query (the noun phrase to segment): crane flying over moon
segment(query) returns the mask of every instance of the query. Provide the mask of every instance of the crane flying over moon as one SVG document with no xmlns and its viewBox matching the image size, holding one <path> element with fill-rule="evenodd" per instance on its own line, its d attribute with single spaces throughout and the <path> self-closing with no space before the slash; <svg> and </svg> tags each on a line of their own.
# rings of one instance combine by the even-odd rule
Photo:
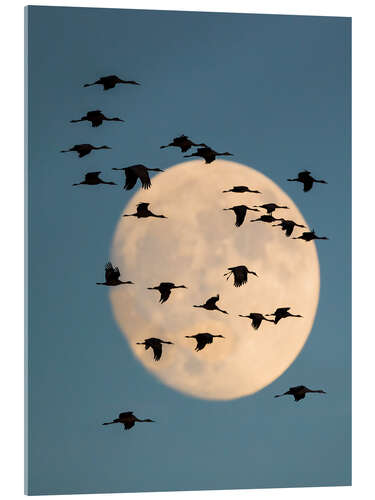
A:
<svg viewBox="0 0 375 500">
<path fill-rule="evenodd" d="M 281 206 L 289 206 L 288 217 L 308 227 L 307 222 L 291 198 L 273 181 L 251 167 L 227 160 L 216 159 L 213 168 L 200 168 L 202 160 L 184 161 L 153 177 L 152 188 L 147 193 L 147 201 L 169 217 L 161 224 L 142 224 L 134 217 L 129 217 L 125 225 L 121 213 L 130 213 L 133 207 L 144 200 L 144 191 L 138 190 L 121 211 L 112 244 L 111 258 L 119 267 L 124 276 L 130 276 L 138 286 L 109 287 L 113 314 L 135 357 L 156 377 L 171 388 L 202 399 L 228 400 L 250 395 L 270 384 L 290 366 L 303 348 L 312 328 L 319 298 L 320 274 L 315 242 L 301 244 L 272 229 L 269 224 L 244 224 L 240 231 L 221 208 L 240 205 L 239 194 L 235 192 L 222 193 L 224 186 L 256 186 L 262 194 L 256 194 L 259 206 L 271 200 Z M 284 320 L 277 323 L 264 321 L 258 332 L 239 315 L 254 311 L 272 312 L 276 306 L 285 304 L 304 316 L 296 320 Z M 139 289 L 146 289 L 151 283 L 162 283 L 167 276 L 173 276 L 173 281 L 178 284 L 187 283 L 189 288 L 177 293 L 160 307 L 153 293 L 139 295 Z M 260 278 L 251 280 L 251 285 L 236 287 L 223 279 L 223 269 L 248 262 Z M 144 338 L 158 338 L 173 342 L 173 354 L 162 356 L 157 363 L 138 346 L 140 331 Z M 194 332 L 220 332 L 225 339 L 220 339 L 197 354 L 187 338 Z M 206 299 L 220 295 L 220 303 L 229 315 L 201 308 L 192 309 L 192 305 L 201 305 Z"/>
</svg>

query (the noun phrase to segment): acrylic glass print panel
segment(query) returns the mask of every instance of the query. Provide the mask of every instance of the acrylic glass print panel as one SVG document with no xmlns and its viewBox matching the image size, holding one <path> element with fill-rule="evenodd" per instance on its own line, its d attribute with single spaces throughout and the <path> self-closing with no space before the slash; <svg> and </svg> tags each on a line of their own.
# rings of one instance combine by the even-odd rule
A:
<svg viewBox="0 0 375 500">
<path fill-rule="evenodd" d="M 26 8 L 28 253 L 27 336 L 27 442 L 26 491 L 31 495 L 122 492 L 351 485 L 351 279 L 350 256 L 351 222 L 351 24 L 350 18 L 45 7 Z"/>
</svg>

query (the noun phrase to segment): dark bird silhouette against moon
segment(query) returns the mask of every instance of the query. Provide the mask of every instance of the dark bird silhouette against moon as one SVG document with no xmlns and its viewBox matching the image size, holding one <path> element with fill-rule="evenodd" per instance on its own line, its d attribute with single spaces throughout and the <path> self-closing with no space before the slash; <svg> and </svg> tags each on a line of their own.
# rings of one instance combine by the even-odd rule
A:
<svg viewBox="0 0 375 500">
<path fill-rule="evenodd" d="M 137 342 L 138 345 L 144 345 L 147 351 L 150 347 L 153 351 L 155 361 L 159 361 L 161 359 L 162 353 L 162 344 L 173 344 L 173 343 L 169 341 L 165 341 L 158 338 L 149 338 L 144 340 L 144 342 Z"/>
</svg>

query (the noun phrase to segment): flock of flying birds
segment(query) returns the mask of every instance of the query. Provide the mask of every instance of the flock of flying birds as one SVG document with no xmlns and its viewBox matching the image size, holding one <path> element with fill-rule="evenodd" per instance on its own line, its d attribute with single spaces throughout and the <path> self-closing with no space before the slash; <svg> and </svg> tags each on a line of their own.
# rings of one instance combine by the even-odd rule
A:
<svg viewBox="0 0 375 500">
<path fill-rule="evenodd" d="M 251 207 L 242 204 L 222 209 L 234 211 L 235 217 L 235 227 L 241 227 L 248 211 L 259 212 L 261 208 L 265 212 L 249 222 L 257 222 L 270 223 L 274 226 L 280 227 L 287 237 L 291 236 L 295 228 L 305 228 L 305 226 L 292 220 L 274 217 L 275 211 L 289 209 L 284 206 L 272 202 L 261 205 L 255 205 Z M 204 143 L 195 143 L 185 135 L 174 138 L 169 144 L 159 147 L 163 149 L 171 147 L 179 148 L 183 154 L 196 146 L 196 151 L 183 157 L 201 157 L 207 165 L 213 163 L 218 156 L 234 156 L 228 152 L 219 153 Z M 148 190 L 151 186 L 150 171 L 164 172 L 158 168 L 150 168 L 142 164 L 137 164 L 126 167 L 112 169 L 124 171 L 125 177 L 124 190 L 132 190 L 139 180 L 142 188 Z M 277 325 L 283 318 L 303 316 L 289 312 L 291 307 L 279 307 L 272 313 L 263 315 L 257 312 L 238 316 L 250 319 L 253 329 L 258 330 L 264 320 Z M 255 272 L 250 270 L 244 265 L 229 267 L 228 272 L 224 274 L 228 279 L 233 275 L 234 287 L 241 287 L 247 283 L 248 275 L 258 276 Z M 100 110 L 89 111 L 79 119 L 71 120 L 71 123 L 89 121 L 94 128 L 102 125 L 104 121 L 123 122 L 121 118 L 116 117 L 108 118 Z M 121 281 L 119 268 L 108 262 L 105 267 L 105 281 L 96 285 L 113 286 L 135 284 L 131 281 Z M 115 75 L 111 75 L 100 78 L 92 83 L 85 84 L 84 87 L 102 85 L 105 91 L 112 89 L 118 84 L 141 85 L 137 82 L 132 80 L 123 80 Z M 145 350 L 152 349 L 154 361 L 160 361 L 162 354 L 162 345 L 174 343 L 157 338 L 148 338 L 136 344 L 144 345 Z M 130 411 L 120 413 L 117 419 L 102 425 L 121 423 L 126 430 L 132 428 L 136 422 L 155 422 L 150 419 L 139 419 Z M 163 282 L 147 289 L 160 292 L 159 302 L 163 305 L 169 298 L 173 289 L 188 288 L 184 285 L 176 285 L 170 282 Z M 298 173 L 297 177 L 287 181 L 303 183 L 303 192 L 311 191 L 314 183 L 327 183 L 323 180 L 315 179 L 307 169 Z M 200 351 L 213 342 L 214 338 L 225 338 L 219 334 L 215 335 L 207 332 L 186 336 L 196 340 L 195 351 Z M 142 202 L 137 205 L 135 213 L 122 215 L 126 217 L 144 218 L 153 217 L 166 219 L 166 215 L 151 213 L 148 202 Z M 94 146 L 90 144 L 78 144 L 60 152 L 76 152 L 80 158 L 85 157 L 93 151 L 103 149 L 112 149 L 108 146 Z M 304 386 L 290 387 L 285 393 L 276 396 L 293 395 L 296 402 L 303 399 L 307 393 L 326 393 L 322 390 L 312 390 Z M 100 171 L 86 173 L 83 181 L 72 186 L 85 185 L 95 186 L 100 184 L 115 185 L 113 181 L 105 181 L 100 178 Z M 207 299 L 203 304 L 192 306 L 196 308 L 203 308 L 208 311 L 218 311 L 224 314 L 229 313 L 217 306 L 220 296 L 216 295 Z M 223 193 L 231 192 L 240 194 L 245 193 L 261 194 L 257 189 L 251 189 L 247 186 L 234 186 L 229 189 L 223 190 Z M 301 239 L 307 242 L 319 239 L 327 240 L 327 237 L 319 237 L 314 230 L 304 232 L 300 235 L 291 239 Z"/>
</svg>

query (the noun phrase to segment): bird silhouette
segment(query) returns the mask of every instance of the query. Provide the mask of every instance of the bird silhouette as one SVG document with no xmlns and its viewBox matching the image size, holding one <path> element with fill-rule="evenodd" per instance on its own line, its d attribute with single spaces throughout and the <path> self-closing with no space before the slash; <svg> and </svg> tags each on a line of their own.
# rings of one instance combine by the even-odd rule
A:
<svg viewBox="0 0 375 500">
<path fill-rule="evenodd" d="M 153 351 L 155 361 L 159 361 L 161 359 L 162 353 L 162 344 L 173 344 L 173 343 L 169 341 L 165 341 L 158 338 L 149 338 L 144 340 L 144 342 L 137 342 L 138 345 L 143 345 L 145 346 L 145 350 L 149 349 L 151 347 Z"/>
<path fill-rule="evenodd" d="M 154 214 L 148 209 L 149 203 L 142 202 L 137 204 L 137 209 L 136 213 L 130 214 L 124 214 L 123 217 L 129 217 L 134 216 L 138 218 L 146 218 L 150 217 L 161 218 L 167 218 L 166 216 L 162 215 L 158 215 Z"/>
<path fill-rule="evenodd" d="M 307 242 L 314 240 L 328 240 L 328 238 L 326 237 L 320 237 L 316 235 L 314 229 L 310 232 L 304 232 L 298 237 L 294 237 L 291 239 L 301 239 Z"/>
<path fill-rule="evenodd" d="M 279 220 L 281 219 L 275 218 L 271 215 L 266 214 L 261 216 L 257 219 L 250 220 L 250 222 L 254 222 L 258 221 L 268 223 L 274 222 Z"/>
<path fill-rule="evenodd" d="M 272 214 L 276 209 L 287 209 L 290 207 L 284 206 L 280 206 L 274 203 L 266 203 L 266 204 L 255 206 L 253 206 L 257 208 L 261 208 L 265 209 L 268 215 Z"/>
<path fill-rule="evenodd" d="M 163 303 L 167 301 L 171 293 L 171 289 L 186 288 L 184 289 L 188 288 L 184 285 L 177 286 L 173 283 L 167 282 L 163 282 L 158 285 L 158 286 L 146 288 L 149 290 L 158 290 L 160 293 L 160 298 L 159 303 Z"/>
<path fill-rule="evenodd" d="M 219 294 L 217 294 L 217 295 L 208 299 L 204 304 L 200 305 L 195 305 L 192 307 L 199 308 L 204 308 L 204 309 L 212 311 L 213 310 L 217 310 L 225 314 L 228 314 L 228 312 L 223 310 L 219 308 L 216 304 L 220 297 L 219 298 Z"/>
<path fill-rule="evenodd" d="M 230 189 L 221 191 L 224 193 L 232 192 L 237 193 L 243 193 L 247 192 L 252 193 L 256 193 L 261 194 L 261 192 L 257 190 L 252 190 L 247 187 L 247 186 L 234 186 Z"/>
<path fill-rule="evenodd" d="M 276 227 L 281 226 L 281 230 L 285 232 L 286 237 L 290 237 L 293 232 L 294 228 L 297 227 L 305 228 L 306 226 L 295 223 L 293 220 L 286 220 L 282 218 L 281 218 L 277 220 L 282 221 L 278 224 L 274 224 L 273 227 Z"/>
<path fill-rule="evenodd" d="M 69 152 L 77 152 L 80 159 L 90 153 L 94 150 L 107 149 L 113 149 L 110 147 L 105 145 L 97 147 L 90 144 L 78 144 L 80 145 L 75 145 L 69 149 L 67 150 L 61 150 L 60 152 L 64 153 Z"/>
<path fill-rule="evenodd" d="M 252 327 L 256 330 L 258 330 L 263 320 L 266 321 L 274 323 L 274 321 L 272 320 L 267 319 L 263 314 L 259 313 L 251 313 L 248 315 L 238 315 L 241 317 L 248 318 L 252 320 Z"/>
<path fill-rule="evenodd" d="M 103 85 L 103 90 L 108 90 L 113 88 L 118 84 L 123 84 L 140 85 L 138 82 L 129 80 L 124 80 L 115 75 L 108 75 L 110 76 L 105 76 L 100 78 L 96 81 L 92 83 L 84 84 L 83 87 L 87 87 L 97 85 Z"/>
<path fill-rule="evenodd" d="M 299 172 L 297 178 L 293 179 L 286 179 L 289 181 L 294 182 L 292 181 L 301 182 L 303 185 L 303 191 L 306 192 L 310 191 L 312 188 L 314 183 L 318 183 L 327 184 L 327 182 L 323 180 L 319 180 L 314 178 L 310 175 L 311 173 L 310 171 L 306 170 Z"/>
<path fill-rule="evenodd" d="M 123 170 L 125 174 L 125 180 L 124 189 L 131 190 L 135 185 L 138 179 L 140 180 L 143 189 L 149 189 L 151 186 L 151 182 L 148 171 L 154 171 L 163 172 L 163 170 L 158 168 L 149 168 L 144 165 L 140 164 L 136 164 L 128 167 L 118 168 L 113 168 L 113 170 Z"/>
<path fill-rule="evenodd" d="M 124 282 L 119 279 L 120 277 L 120 272 L 118 267 L 113 267 L 112 263 L 108 262 L 105 267 L 105 282 L 100 283 L 96 283 L 97 285 L 114 286 L 125 284 L 134 284 L 134 283 L 130 281 L 126 281 Z"/>
<path fill-rule="evenodd" d="M 237 205 L 239 206 L 234 206 L 229 208 L 225 208 L 222 210 L 233 210 L 236 216 L 235 227 L 240 227 L 243 223 L 244 222 L 247 210 L 260 212 L 258 211 L 260 210 L 253 208 L 251 208 L 245 205 Z"/>
<path fill-rule="evenodd" d="M 167 145 L 163 146 L 160 146 L 160 149 L 162 149 L 170 147 L 175 147 L 180 148 L 181 152 L 186 152 L 193 146 L 207 146 L 203 143 L 195 143 L 189 139 L 187 135 L 182 135 L 174 138 L 172 142 Z"/>
<path fill-rule="evenodd" d="M 220 153 L 207 146 L 200 148 L 197 149 L 197 151 L 189 155 L 184 155 L 184 157 L 202 157 L 205 161 L 206 165 L 211 163 L 215 160 L 217 156 L 233 156 L 233 154 L 226 152 Z"/>
<path fill-rule="evenodd" d="M 106 117 L 100 110 L 95 110 L 93 111 L 89 111 L 86 115 L 81 117 L 80 119 L 72 120 L 69 122 L 73 123 L 77 123 L 83 121 L 90 121 L 92 125 L 92 127 L 97 127 L 101 125 L 102 125 L 103 121 L 112 121 L 123 122 L 125 121 L 117 117 L 111 118 Z"/>
<path fill-rule="evenodd" d="M 323 390 L 312 390 L 302 385 L 300 386 L 292 387 L 286 392 L 282 394 L 277 395 L 273 396 L 276 398 L 287 395 L 293 395 L 296 402 L 302 399 L 304 399 L 306 394 L 309 393 L 318 393 L 325 394 L 327 393 Z"/>
<path fill-rule="evenodd" d="M 302 316 L 298 314 L 293 314 L 289 312 L 290 308 L 291 307 L 281 307 L 276 309 L 274 313 L 270 314 L 266 314 L 265 316 L 274 316 L 274 323 L 277 324 L 281 319 L 289 317 L 295 317 L 302 318 Z"/>
<path fill-rule="evenodd" d="M 73 186 L 82 185 L 96 185 L 101 184 L 116 185 L 116 183 L 112 182 L 106 182 L 99 178 L 100 171 L 96 171 L 98 172 L 89 172 L 85 174 L 85 178 L 83 182 L 73 184 Z"/>
<path fill-rule="evenodd" d="M 139 419 L 134 415 L 132 411 L 126 411 L 128 412 L 123 412 L 119 414 L 118 418 L 117 418 L 110 422 L 106 422 L 101 425 L 109 425 L 117 423 L 119 423 L 123 425 L 125 430 L 129 430 L 130 429 L 134 426 L 136 422 L 155 422 L 154 420 L 148 419 Z"/>
<path fill-rule="evenodd" d="M 217 337 L 224 338 L 225 338 L 222 334 L 215 335 L 208 333 L 199 333 L 194 335 L 189 336 L 185 336 L 185 338 L 195 338 L 197 343 L 196 348 L 195 346 L 195 351 L 199 351 L 203 349 L 207 344 L 209 344 L 213 343 L 213 338 Z"/>
<path fill-rule="evenodd" d="M 239 287 L 243 285 L 247 282 L 248 277 L 248 273 L 257 276 L 257 274 L 253 271 L 249 271 L 246 266 L 242 265 L 234 267 L 229 267 L 228 270 L 229 272 L 224 274 L 224 276 L 227 276 L 227 281 L 233 273 L 234 277 L 234 285 L 235 287 Z"/>
</svg>

